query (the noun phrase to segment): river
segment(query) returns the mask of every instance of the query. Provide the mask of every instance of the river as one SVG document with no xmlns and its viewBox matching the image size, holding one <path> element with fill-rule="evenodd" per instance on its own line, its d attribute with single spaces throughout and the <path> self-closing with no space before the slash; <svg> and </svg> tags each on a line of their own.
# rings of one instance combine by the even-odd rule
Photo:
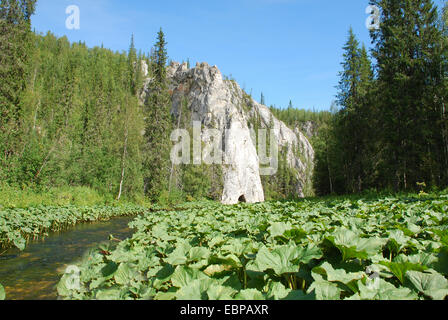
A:
<svg viewBox="0 0 448 320">
<path fill-rule="evenodd" d="M 78 225 L 66 231 L 58 233 L 51 233 L 45 240 L 30 242 L 24 251 L 16 249 L 11 249 L 0 255 L 0 282 L 5 288 L 7 300 L 54 300 L 58 298 L 56 286 L 66 267 L 81 257 L 91 248 L 108 240 L 111 234 L 116 238 L 122 240 L 132 236 L 133 230 L 128 227 L 128 223 L 134 219 L 133 217 L 113 218 L 106 222 L 87 223 Z"/>
</svg>

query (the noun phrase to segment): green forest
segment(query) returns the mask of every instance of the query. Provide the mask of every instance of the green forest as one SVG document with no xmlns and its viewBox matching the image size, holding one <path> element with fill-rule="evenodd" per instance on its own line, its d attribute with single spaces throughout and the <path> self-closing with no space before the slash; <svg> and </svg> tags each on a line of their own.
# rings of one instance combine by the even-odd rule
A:
<svg viewBox="0 0 448 320">
<path fill-rule="evenodd" d="M 108 200 L 150 201 L 183 200 L 190 198 L 219 200 L 221 188 L 219 167 L 187 166 L 173 169 L 169 163 L 170 133 L 176 122 L 170 113 L 170 99 L 167 87 L 166 70 L 168 58 L 165 35 L 160 30 L 151 53 L 136 52 L 133 36 L 128 52 L 114 52 L 102 47 L 89 48 L 83 43 L 70 43 L 66 37 L 58 38 L 49 32 L 45 35 L 32 33 L 30 25 L 36 1 L 1 1 L 1 67 L 0 180 L 2 190 L 31 190 L 42 193 L 77 188 Z M 382 9 L 383 22 L 378 30 L 371 31 L 373 48 L 369 54 L 365 45 L 359 43 L 351 28 L 345 45 L 337 97 L 330 111 L 320 112 L 296 109 L 290 104 L 285 110 L 271 106 L 272 113 L 292 128 L 307 122 L 313 123 L 318 134 L 310 138 L 316 151 L 316 160 L 312 195 L 347 194 L 375 190 L 406 191 L 419 190 L 421 185 L 433 188 L 446 187 L 448 175 L 448 144 L 445 102 L 447 91 L 447 29 L 445 8 L 439 13 L 431 1 L 371 1 Z M 273 179 L 262 179 L 268 197 L 294 197 L 292 174 L 285 168 Z M 140 66 L 143 60 L 149 65 L 149 76 L 158 80 L 151 82 L 151 94 L 142 107 L 138 102 L 144 80 Z M 188 110 L 184 110 L 182 125 L 188 124 Z M 157 123 L 148 119 L 158 119 Z"/>
<path fill-rule="evenodd" d="M 448 162 L 447 117 L 446 113 L 448 36 L 446 7 L 439 12 L 431 1 L 396 1 L 376 0 L 369 3 L 382 9 L 382 22 L 378 30 L 371 30 L 372 49 L 370 56 L 365 46 L 359 43 L 351 28 L 345 45 L 337 99 L 338 110 L 334 112 L 330 120 L 325 122 L 320 131 L 319 138 L 315 143 L 316 153 L 316 163 L 314 182 L 317 194 L 349 194 L 372 190 L 388 190 L 392 192 L 418 190 L 423 187 L 442 188 L 447 186 Z"/>
<path fill-rule="evenodd" d="M 146 55 L 135 50 L 133 37 L 128 52 L 113 52 L 102 47 L 89 48 L 83 43 L 70 43 L 66 37 L 58 38 L 49 32 L 45 35 L 37 34 L 30 30 L 30 18 L 35 6 L 35 1 L 2 1 L 0 9 L 1 47 L 0 91 L 1 107 L 0 140 L 0 187 L 4 194 L 20 192 L 30 198 L 35 192 L 44 196 L 35 195 L 36 199 L 47 198 L 51 192 L 55 198 L 86 196 L 108 202 L 123 199 L 134 202 L 154 201 L 171 199 L 180 200 L 188 196 L 218 198 L 217 187 L 211 181 L 213 170 L 186 166 L 179 174 L 181 181 L 172 187 L 167 183 L 170 174 L 169 153 L 171 147 L 169 137 L 173 123 L 170 113 L 170 100 L 166 80 L 167 55 L 165 37 L 161 30 L 157 36 L 152 53 Z M 139 100 L 143 84 L 141 65 L 144 60 L 149 66 L 149 77 L 156 76 L 157 81 L 151 83 L 153 93 L 141 107 Z"/>
<path fill-rule="evenodd" d="M 423 188 L 442 189 L 448 185 L 448 163 L 447 116 L 446 112 L 448 35 L 447 30 L 447 7 L 439 9 L 430 1 L 371 1 L 371 5 L 376 5 L 382 9 L 382 22 L 379 29 L 371 31 L 372 51 L 368 52 L 365 44 L 359 43 L 353 30 L 349 29 L 348 38 L 343 48 L 344 52 L 337 97 L 329 112 L 316 112 L 294 109 L 291 103 L 287 109 L 272 108 L 274 114 L 291 127 L 303 122 L 311 121 L 319 128 L 317 137 L 311 139 L 316 152 L 314 179 L 314 189 L 317 195 L 361 193 L 371 191 L 415 191 Z"/>
</svg>

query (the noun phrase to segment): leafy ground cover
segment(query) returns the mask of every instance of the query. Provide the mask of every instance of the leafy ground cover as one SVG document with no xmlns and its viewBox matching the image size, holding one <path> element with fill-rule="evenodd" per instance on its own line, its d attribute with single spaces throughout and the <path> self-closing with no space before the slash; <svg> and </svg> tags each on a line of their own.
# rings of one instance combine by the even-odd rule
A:
<svg viewBox="0 0 448 320">
<path fill-rule="evenodd" d="M 89 207 L 67 206 L 51 206 L 47 207 L 43 206 L 33 208 L 21 209 L 6 209 L 0 210 L 0 249 L 6 249 L 12 247 L 16 247 L 23 251 L 28 241 L 47 237 L 49 232 L 61 231 L 80 223 L 101 221 L 105 221 L 115 217 L 137 215 L 149 210 L 147 207 L 131 205 L 122 205 L 120 206 L 95 206 Z"/>
<path fill-rule="evenodd" d="M 211 202 L 191 203 L 172 211 L 151 212 L 137 218 L 130 224 L 137 229 L 133 237 L 116 244 L 104 245 L 89 252 L 78 264 L 81 271 L 79 289 L 71 290 L 72 275 L 63 275 L 58 285 L 59 295 L 65 299 L 177 299 L 200 300 L 238 299 L 245 300 L 270 299 L 366 299 L 370 300 L 425 299 L 445 299 L 448 294 L 448 215 L 448 195 L 434 195 L 430 199 L 389 197 L 377 200 L 343 199 L 306 200 L 295 202 L 270 202 L 254 205 L 240 204 L 232 207 Z"/>
</svg>

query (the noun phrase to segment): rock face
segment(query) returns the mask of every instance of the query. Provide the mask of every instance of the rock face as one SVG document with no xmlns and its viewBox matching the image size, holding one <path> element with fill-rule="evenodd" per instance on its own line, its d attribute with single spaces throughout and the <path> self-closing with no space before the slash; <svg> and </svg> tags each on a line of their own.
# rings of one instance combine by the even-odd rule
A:
<svg viewBox="0 0 448 320">
<path fill-rule="evenodd" d="M 307 121 L 299 125 L 300 130 L 309 138 L 311 138 L 317 135 L 318 135 L 318 125 L 313 121 Z"/>
<path fill-rule="evenodd" d="M 309 141 L 301 131 L 297 128 L 293 131 L 282 122 L 275 118 L 269 109 L 269 108 L 256 102 L 251 99 L 251 112 L 253 116 L 259 115 L 258 117 L 261 121 L 261 125 L 264 129 L 270 127 L 276 139 L 276 141 L 279 146 L 287 149 L 287 161 L 290 167 L 296 169 L 299 178 L 302 182 L 302 184 L 298 186 L 296 191 L 298 196 L 304 197 L 304 188 L 305 184 L 310 182 L 311 174 L 306 172 L 311 170 L 314 162 L 314 150 Z"/>
<path fill-rule="evenodd" d="M 264 202 L 264 194 L 259 171 L 259 161 L 256 148 L 252 140 L 246 123 L 239 117 L 229 120 L 230 125 L 224 129 L 225 135 L 225 142 L 224 163 L 229 165 L 224 165 L 223 169 L 224 177 L 224 187 L 222 199 L 222 203 L 227 204 L 235 204 L 241 201 L 250 203 Z"/>
<path fill-rule="evenodd" d="M 299 130 L 293 131 L 282 122 L 276 119 L 267 107 L 257 103 L 243 91 L 235 81 L 224 80 L 222 74 L 216 66 L 211 66 L 206 63 L 197 64 L 195 68 L 189 69 L 186 63 L 182 64 L 174 62 L 167 69 L 173 101 L 172 113 L 176 118 L 180 115 L 183 103 L 191 113 L 191 122 L 201 122 L 202 128 L 215 129 L 219 131 L 222 141 L 224 187 L 222 199 L 223 204 L 234 204 L 242 201 L 250 203 L 263 202 L 265 198 L 260 175 L 260 160 L 257 153 L 256 140 L 253 128 L 256 122 L 259 128 L 271 128 L 273 136 L 279 147 L 287 148 L 287 161 L 290 167 L 294 169 L 300 182 L 297 186 L 297 195 L 304 197 L 304 186 L 309 182 L 314 156 L 314 151 L 306 137 Z"/>
</svg>

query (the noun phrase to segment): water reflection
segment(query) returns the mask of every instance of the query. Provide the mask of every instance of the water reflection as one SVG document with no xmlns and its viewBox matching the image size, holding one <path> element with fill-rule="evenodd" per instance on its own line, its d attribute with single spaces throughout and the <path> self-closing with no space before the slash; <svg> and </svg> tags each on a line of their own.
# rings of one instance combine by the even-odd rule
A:
<svg viewBox="0 0 448 320">
<path fill-rule="evenodd" d="M 80 258 L 89 249 L 109 239 L 109 234 L 121 240 L 132 236 L 132 229 L 129 229 L 128 224 L 134 218 L 128 217 L 113 219 L 107 222 L 78 225 L 68 231 L 52 234 L 44 241 L 38 241 L 29 243 L 26 249 L 21 252 L 17 249 L 12 249 L 0 256 L 0 282 L 5 288 L 7 300 L 48 300 L 57 299 L 57 293 L 56 286 L 65 267 Z"/>
</svg>

